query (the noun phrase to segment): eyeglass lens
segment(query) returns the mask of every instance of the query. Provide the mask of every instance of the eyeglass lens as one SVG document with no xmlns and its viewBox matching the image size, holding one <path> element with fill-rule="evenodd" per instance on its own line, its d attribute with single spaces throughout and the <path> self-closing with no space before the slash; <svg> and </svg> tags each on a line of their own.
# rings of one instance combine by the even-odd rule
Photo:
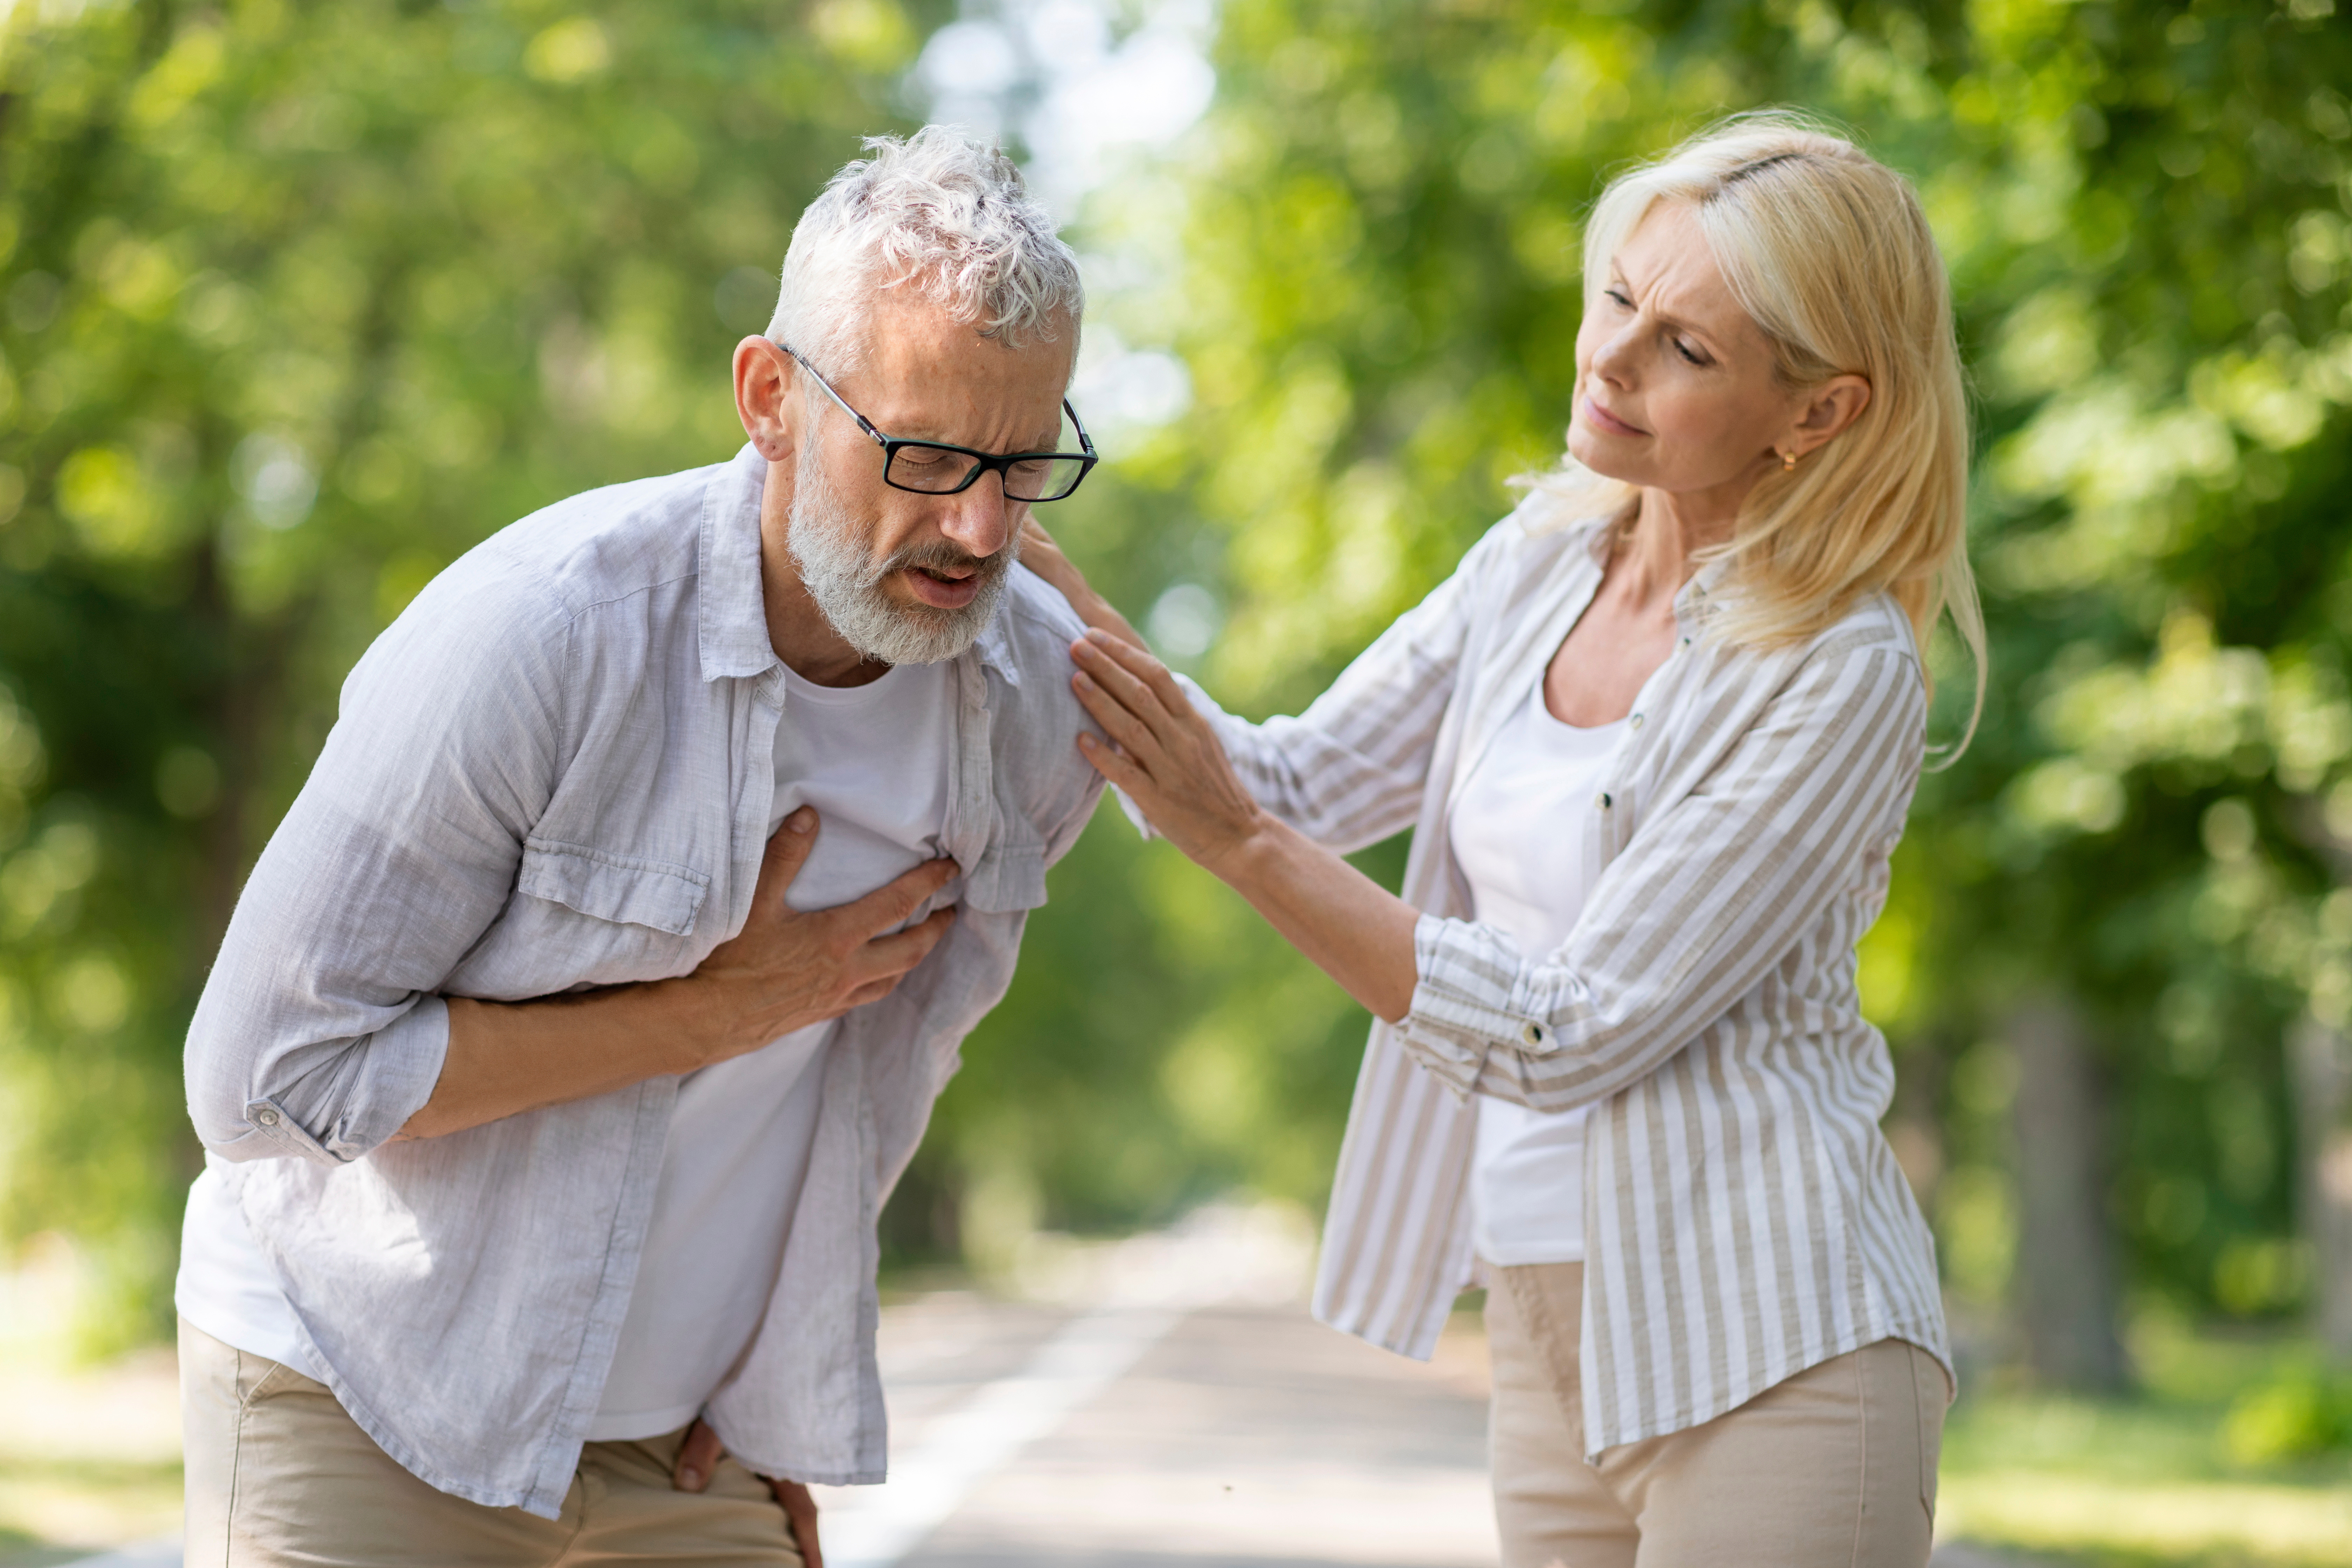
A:
<svg viewBox="0 0 2352 1568">
<path fill-rule="evenodd" d="M 892 484 L 912 490 L 935 493 L 953 491 L 962 488 L 979 462 L 968 454 L 940 447 L 911 444 L 897 448 L 885 478 Z M 1026 459 L 1008 465 L 1004 472 L 1004 493 L 1010 500 L 1043 500 L 1059 499 L 1075 488 L 1085 471 L 1083 459 L 1073 457 L 1048 457 Z"/>
</svg>

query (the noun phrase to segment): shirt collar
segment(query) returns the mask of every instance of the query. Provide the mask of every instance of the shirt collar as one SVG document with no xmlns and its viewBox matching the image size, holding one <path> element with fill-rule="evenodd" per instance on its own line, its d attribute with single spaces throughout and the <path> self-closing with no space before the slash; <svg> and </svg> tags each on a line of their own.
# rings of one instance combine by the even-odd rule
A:
<svg viewBox="0 0 2352 1568">
<path fill-rule="evenodd" d="M 698 561 L 698 649 L 703 679 L 761 675 L 778 663 L 766 620 L 761 565 L 761 512 L 769 465 L 748 442 L 733 460 L 715 471 L 705 491 Z"/>
<path fill-rule="evenodd" d="M 1688 625 L 1703 626 L 1722 609 L 1732 563 L 1727 556 L 1707 560 L 1676 595 L 1675 605 L 1677 618 Z"/>
<path fill-rule="evenodd" d="M 778 664 L 765 615 L 761 563 L 761 514 L 769 465 L 748 442 L 732 460 L 714 473 L 706 490 L 698 550 L 699 656 L 703 679 L 759 676 Z M 1015 689 L 1021 685 L 1020 670 L 1005 627 L 1018 584 L 1009 584 L 1005 597 L 973 645 L 980 661 Z"/>
<path fill-rule="evenodd" d="M 1702 625 L 1721 610 L 1732 563 L 1728 558 L 1718 557 L 1706 561 L 1676 593 L 1673 605 L 1678 620 L 1689 625 Z M 1613 531 L 1613 518 L 1601 517 L 1576 525 L 1582 532 L 1581 545 L 1598 567 L 1606 570 Z"/>
<path fill-rule="evenodd" d="M 993 670 L 1010 686 L 1017 688 L 1022 684 L 1019 668 L 1006 629 L 1007 621 L 1013 613 L 1012 602 L 1018 590 L 1016 584 L 1008 582 L 1005 592 L 990 621 L 975 640 L 973 647 L 983 668 Z"/>
</svg>

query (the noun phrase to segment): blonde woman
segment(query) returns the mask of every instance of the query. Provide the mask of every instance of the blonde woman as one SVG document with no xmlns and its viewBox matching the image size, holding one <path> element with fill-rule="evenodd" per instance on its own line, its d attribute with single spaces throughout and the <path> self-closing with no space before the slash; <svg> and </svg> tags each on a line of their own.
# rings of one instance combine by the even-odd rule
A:
<svg viewBox="0 0 2352 1568">
<path fill-rule="evenodd" d="M 1030 554 L 1097 628 L 1075 647 L 1076 691 L 1117 745 L 1080 744 L 1162 835 L 1230 885 L 1377 1016 L 1337 1174 L 1315 1304 L 1324 1321 L 1402 1353 L 1428 1356 L 1457 1291 L 1483 1268 L 1494 1369 L 1491 1460 L 1508 1566 L 1923 1564 L 1950 1369 L 1930 1235 L 1877 1125 L 1893 1089 L 1889 1051 L 1857 1006 L 1854 945 L 1877 915 L 1924 752 L 1925 641 L 1944 611 L 1981 664 L 1981 629 L 1962 544 L 1967 423 L 1945 271 L 1912 188 L 1847 142 L 1782 115 L 1738 120 L 1614 182 L 1591 216 L 1568 460 L 1301 716 L 1247 725 L 1164 670 L 1045 540 Z M 1339 858 L 1409 826 L 1416 832 L 1402 900 Z"/>
</svg>

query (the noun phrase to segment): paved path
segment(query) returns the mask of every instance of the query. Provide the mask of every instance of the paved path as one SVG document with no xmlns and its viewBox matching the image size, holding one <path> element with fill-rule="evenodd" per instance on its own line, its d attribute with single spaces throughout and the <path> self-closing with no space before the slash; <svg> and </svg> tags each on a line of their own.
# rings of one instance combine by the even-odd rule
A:
<svg viewBox="0 0 2352 1568">
<path fill-rule="evenodd" d="M 1303 1567 L 1364 1564 L 1397 1568 L 1481 1568 L 1496 1562 L 1483 1471 L 1483 1397 L 1465 1357 L 1450 1353 L 1431 1368 L 1387 1355 L 1316 1325 L 1297 1309 L 1203 1308 L 1186 1312 L 1148 1308 L 1073 1314 L 957 1297 L 934 1297 L 886 1312 L 882 1357 L 893 1410 L 894 1480 L 887 1487 L 827 1492 L 828 1559 L 845 1568 L 1057 1568 Z"/>
</svg>

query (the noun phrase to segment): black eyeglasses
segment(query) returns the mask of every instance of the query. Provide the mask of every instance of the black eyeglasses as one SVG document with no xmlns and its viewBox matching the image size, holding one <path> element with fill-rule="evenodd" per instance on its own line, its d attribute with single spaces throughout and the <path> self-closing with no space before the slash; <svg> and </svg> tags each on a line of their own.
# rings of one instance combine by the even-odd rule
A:
<svg viewBox="0 0 2352 1568">
<path fill-rule="evenodd" d="M 815 382 L 884 451 L 886 484 L 911 492 L 941 495 L 961 493 L 989 470 L 999 472 L 1007 500 L 1034 503 L 1059 500 L 1071 494 L 1100 458 L 1077 416 L 1066 398 L 1062 405 L 1083 447 L 1078 454 L 1051 451 L 992 454 L 945 443 L 888 437 L 847 403 L 798 351 L 781 344 Z"/>
</svg>

